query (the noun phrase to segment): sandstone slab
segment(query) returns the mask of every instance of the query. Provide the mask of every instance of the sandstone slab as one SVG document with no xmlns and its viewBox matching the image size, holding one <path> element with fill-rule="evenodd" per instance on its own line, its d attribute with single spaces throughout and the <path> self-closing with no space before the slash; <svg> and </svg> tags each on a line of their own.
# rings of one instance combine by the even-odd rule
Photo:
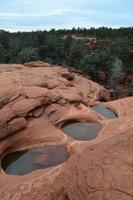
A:
<svg viewBox="0 0 133 200">
<path fill-rule="evenodd" d="M 111 101 L 109 91 L 102 86 L 90 80 L 81 73 L 74 72 L 73 70 L 63 68 L 60 66 L 51 66 L 49 63 L 37 62 L 24 63 L 24 65 L 0 65 L 0 144 L 0 156 L 1 161 L 5 155 L 15 151 L 20 151 L 52 145 L 61 145 L 66 148 L 70 155 L 69 159 L 59 165 L 39 170 L 34 171 L 23 176 L 10 175 L 5 173 L 0 166 L 0 200 L 94 200 L 132 200 L 133 198 L 133 104 L 133 97 L 121 99 L 115 101 Z M 95 139 L 87 141 L 80 141 L 68 136 L 63 132 L 62 127 L 65 123 L 70 121 L 85 122 L 92 122 L 100 124 L 102 128 Z M 100 103 L 101 103 L 109 108 L 117 114 L 117 118 L 112 119 L 108 119 L 97 112 L 91 109 L 91 106 Z M 35 161 L 40 164 L 47 161 L 47 156 L 43 154 Z"/>
</svg>

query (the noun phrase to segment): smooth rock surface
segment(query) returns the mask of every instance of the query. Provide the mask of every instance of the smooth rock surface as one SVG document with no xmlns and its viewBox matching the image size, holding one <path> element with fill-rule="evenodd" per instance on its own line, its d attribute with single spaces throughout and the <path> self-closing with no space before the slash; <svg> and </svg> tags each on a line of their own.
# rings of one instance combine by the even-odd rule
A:
<svg viewBox="0 0 133 200">
<path fill-rule="evenodd" d="M 110 93 L 105 88 L 94 82 L 88 79 L 81 73 L 71 72 L 66 69 L 59 66 L 51 66 L 50 64 L 41 62 L 31 62 L 23 65 L 9 64 L 8 65 L 2 64 L 0 66 L 0 141 L 0 152 L 1 160 L 7 154 L 18 151 L 23 151 L 35 148 L 39 148 L 45 145 L 62 145 L 66 148 L 70 155 L 69 159 L 59 165 L 44 169 L 34 171 L 23 176 L 9 175 L 4 172 L 0 167 L 0 200 L 92 200 L 132 200 L 133 198 L 133 104 L 133 97 L 126 98 L 114 101 L 110 101 Z M 98 133 L 96 139 L 88 141 L 82 141 L 73 139 L 62 132 L 61 128 L 66 122 L 71 120 L 81 122 L 99 123 L 103 127 Z M 91 106 L 101 102 L 117 114 L 118 118 L 111 119 L 107 119 L 99 113 L 92 110 Z M 45 162 L 45 156 L 36 160 L 36 162 Z"/>
</svg>

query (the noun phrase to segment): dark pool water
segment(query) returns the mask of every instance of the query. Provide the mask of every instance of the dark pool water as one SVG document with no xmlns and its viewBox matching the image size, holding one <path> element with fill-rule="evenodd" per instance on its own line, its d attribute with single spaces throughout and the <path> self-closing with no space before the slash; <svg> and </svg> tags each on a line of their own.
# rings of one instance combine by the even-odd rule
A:
<svg viewBox="0 0 133 200">
<path fill-rule="evenodd" d="M 74 122 L 70 122 L 69 124 L 69 122 L 63 126 L 62 131 L 69 136 L 77 140 L 88 141 L 86 140 L 91 140 L 96 138 L 98 133 L 101 129 L 102 128 L 100 124 L 94 123 L 88 123 Z"/>
<path fill-rule="evenodd" d="M 64 146 L 59 146 L 55 145 L 57 146 L 46 146 L 25 151 L 11 153 L 4 157 L 1 164 L 3 169 L 7 174 L 18 175 L 24 175 L 31 172 L 35 170 L 46 168 L 58 165 L 62 163 L 68 159 L 69 158 L 69 154 Z"/>
<path fill-rule="evenodd" d="M 96 104 L 98 105 L 91 106 L 91 108 L 98 112 L 105 117 L 110 119 L 117 118 L 117 115 L 111 110 L 105 106 L 101 104 Z"/>
</svg>

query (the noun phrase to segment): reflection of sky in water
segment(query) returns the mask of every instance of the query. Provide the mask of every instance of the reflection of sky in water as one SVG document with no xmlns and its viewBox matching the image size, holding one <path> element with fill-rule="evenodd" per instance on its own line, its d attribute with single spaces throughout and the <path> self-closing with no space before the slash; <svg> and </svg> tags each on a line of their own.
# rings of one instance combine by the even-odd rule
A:
<svg viewBox="0 0 133 200">
<path fill-rule="evenodd" d="M 99 105 L 95 105 L 91 107 L 93 109 L 98 112 L 105 117 L 111 119 L 118 117 L 117 116 L 115 113 L 108 108 L 101 104 L 97 104 Z"/>
<path fill-rule="evenodd" d="M 23 175 L 35 170 L 49 167 L 63 163 L 64 161 L 68 159 L 69 155 L 65 148 L 62 146 L 48 146 L 40 148 L 39 148 L 21 152 L 18 152 L 12 153 L 8 155 L 4 158 L 2 162 L 2 166 L 6 173 L 10 174 Z"/>
<path fill-rule="evenodd" d="M 90 140 L 96 138 L 97 134 L 101 129 L 101 126 L 99 124 L 95 123 L 86 123 L 74 122 L 76 123 L 71 123 L 64 126 L 63 128 L 63 132 L 70 136 L 71 137 L 75 138 L 74 139 L 86 141 L 84 140 Z"/>
</svg>

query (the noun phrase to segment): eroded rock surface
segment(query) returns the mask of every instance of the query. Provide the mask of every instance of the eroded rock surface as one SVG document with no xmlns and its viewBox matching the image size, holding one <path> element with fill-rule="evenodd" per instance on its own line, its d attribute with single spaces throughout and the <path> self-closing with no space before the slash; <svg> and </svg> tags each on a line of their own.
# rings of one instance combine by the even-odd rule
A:
<svg viewBox="0 0 133 200">
<path fill-rule="evenodd" d="M 74 72 L 59 66 L 53 66 L 47 63 L 39 62 L 31 62 L 23 65 L 9 64 L 0 64 L 0 153 L 1 159 L 9 153 L 20 151 L 51 145 L 61 145 L 65 147 L 71 156 L 62 164 L 45 169 L 37 170 L 23 176 L 9 175 L 4 172 L 2 167 L 0 171 L 0 199 L 3 200 L 95 200 L 129 200 L 133 199 L 133 105 L 133 97 L 118 100 L 114 101 L 110 101 L 110 93 L 104 88 L 98 84 L 88 79 L 82 74 L 78 72 Z M 100 124 L 102 128 L 95 139 L 87 141 L 82 141 L 76 140 L 63 133 L 62 126 L 68 121 L 73 120 L 80 122 L 90 122 Z M 97 112 L 91 109 L 91 106 L 100 103 L 106 106 L 116 113 L 118 117 L 113 119 L 108 119 Z M 46 161 L 46 155 L 42 155 L 37 161 L 41 164 Z"/>
</svg>

